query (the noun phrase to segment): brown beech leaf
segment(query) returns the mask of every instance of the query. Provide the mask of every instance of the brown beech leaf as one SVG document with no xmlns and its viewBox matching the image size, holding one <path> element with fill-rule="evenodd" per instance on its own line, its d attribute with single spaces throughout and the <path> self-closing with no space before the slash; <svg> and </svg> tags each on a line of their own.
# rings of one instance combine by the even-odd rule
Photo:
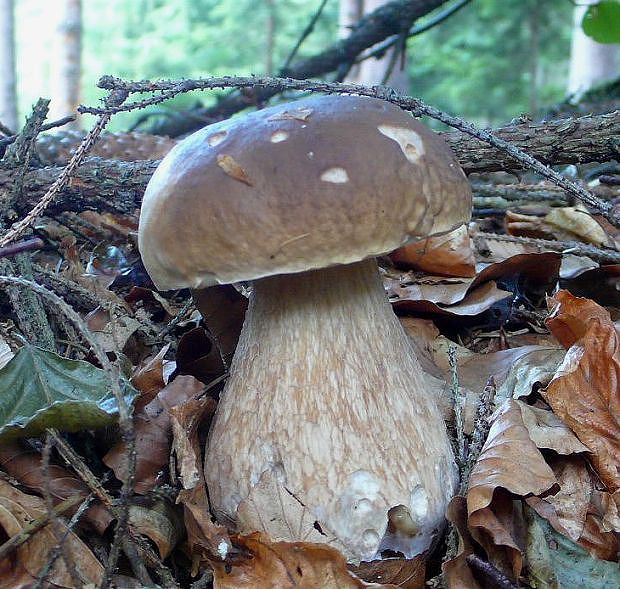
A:
<svg viewBox="0 0 620 589">
<path fill-rule="evenodd" d="M 138 412 L 155 397 L 160 390 L 164 388 L 165 384 L 164 371 L 164 358 L 170 346 L 169 344 L 161 349 L 157 355 L 151 358 L 144 364 L 135 371 L 130 380 L 131 384 L 139 391 L 140 395 L 134 406 L 134 412 Z"/>
<path fill-rule="evenodd" d="M 226 370 L 224 362 L 216 343 L 203 327 L 197 327 L 185 333 L 179 341 L 176 355 L 177 373 L 185 375 L 191 375 L 207 385 L 223 374 Z"/>
<path fill-rule="evenodd" d="M 484 548 L 494 565 L 518 578 L 521 570 L 523 545 L 520 541 L 520 530 L 514 526 L 517 519 L 513 510 L 513 498 L 545 494 L 558 488 L 554 474 L 531 439 L 523 421 L 520 409 L 516 401 L 508 399 L 500 410 L 492 425 L 479 458 L 471 472 L 467 497 L 470 530 L 473 536 Z"/>
<path fill-rule="evenodd" d="M 511 292 L 499 289 L 494 281 L 487 282 L 472 290 L 462 284 L 442 284 L 438 278 L 433 276 L 434 284 L 429 283 L 431 279 L 425 278 L 426 285 L 421 283 L 404 286 L 394 284 L 388 288 L 388 298 L 396 310 L 414 313 L 427 313 L 440 315 L 473 316 L 480 314 L 490 308 L 497 302 L 512 296 Z M 444 304 L 445 300 L 453 302 Z"/>
<path fill-rule="evenodd" d="M 469 530 L 467 523 L 468 516 L 467 511 L 467 501 L 465 497 L 461 496 L 454 496 L 447 508 L 446 517 L 454 526 L 458 535 L 459 544 L 456 556 L 443 564 L 442 568 L 447 583 L 448 589 L 482 589 L 474 577 L 466 559 L 470 555 L 474 553 L 474 542 Z"/>
<path fill-rule="evenodd" d="M 227 154 L 219 154 L 217 157 L 217 165 L 229 176 L 249 186 L 253 186 L 242 166 L 231 156 Z"/>
<path fill-rule="evenodd" d="M 568 291 L 560 291 L 549 301 L 552 309 L 547 325 L 555 336 L 567 349 L 566 356 L 549 385 L 541 391 L 545 399 L 556 413 L 592 452 L 591 460 L 602 481 L 612 493 L 620 488 L 620 337 L 607 311 L 592 301 L 572 296 Z"/>
<path fill-rule="evenodd" d="M 507 234 L 539 238 L 562 240 L 575 240 L 600 245 L 608 244 L 610 240 L 603 228 L 588 212 L 583 206 L 576 207 L 554 207 L 543 217 L 519 214 L 508 210 L 505 217 Z"/>
<path fill-rule="evenodd" d="M 399 267 L 407 269 L 416 269 L 436 275 L 470 277 L 475 276 L 475 260 L 471 242 L 466 226 L 462 225 L 456 229 L 446 234 L 431 237 L 402 246 L 390 254 L 392 261 Z"/>
<path fill-rule="evenodd" d="M 183 506 L 187 542 L 192 563 L 192 576 L 196 575 L 202 562 L 225 557 L 232 547 L 227 533 L 224 527 L 214 523 L 211 517 L 209 504 L 202 465 L 203 461 L 198 433 L 198 428 L 215 412 L 216 402 L 213 398 L 206 396 L 200 399 L 194 398 L 169 410 L 173 433 L 173 447 L 177 460 L 177 467 L 183 489 L 178 494 L 177 503 Z"/>
<path fill-rule="evenodd" d="M 181 404 L 194 397 L 203 390 L 204 385 L 192 376 L 179 376 L 163 388 L 150 403 L 134 416 L 135 449 L 136 453 L 135 481 L 134 490 L 140 494 L 145 494 L 152 490 L 159 482 L 162 472 L 168 464 L 171 445 L 171 425 L 168 411 L 170 407 Z M 126 466 L 126 446 L 124 442 L 120 441 L 111 448 L 103 458 L 103 462 L 114 471 L 116 477 L 123 480 Z"/>
<path fill-rule="evenodd" d="M 560 486 L 559 493 L 541 498 L 532 496 L 525 501 L 541 516 L 548 520 L 555 530 L 579 544 L 596 558 L 607 560 L 617 560 L 620 549 L 620 537 L 616 532 L 620 531 L 620 522 L 607 519 L 617 508 L 614 497 L 608 493 L 596 490 L 596 484 L 600 485 L 584 458 L 579 456 L 566 457 L 550 456 L 548 461 Z"/>
<path fill-rule="evenodd" d="M 562 285 L 574 295 L 592 299 L 598 304 L 610 307 L 620 307 L 620 264 L 615 264 L 591 268 L 574 277 L 563 281 Z"/>
<path fill-rule="evenodd" d="M 423 589 L 425 585 L 426 561 L 426 555 L 424 554 L 411 559 L 397 558 L 390 558 L 366 562 L 365 560 L 356 566 L 349 564 L 348 567 L 356 576 L 369 583 L 377 583 L 390 584 L 402 589 Z"/>
<path fill-rule="evenodd" d="M 0 468 L 23 485 L 42 495 L 49 491 L 54 505 L 79 494 L 85 498 L 90 494 L 90 489 L 83 481 L 70 471 L 56 464 L 50 464 L 45 472 L 43 466 L 41 454 L 23 442 L 17 441 L 8 441 L 0 444 Z M 91 505 L 83 516 L 98 533 L 103 534 L 113 519 L 108 510 L 99 503 Z"/>
<path fill-rule="evenodd" d="M 147 537 L 155 544 L 162 559 L 166 559 L 185 534 L 182 518 L 173 506 L 167 500 L 159 500 L 154 503 L 143 505 L 135 503 L 129 507 L 129 519 L 132 530 Z"/>
<path fill-rule="evenodd" d="M 0 560 L 0 586 L 13 589 L 25 589 L 34 586 L 39 573 L 48 561 L 49 553 L 57 543 L 56 536 L 49 525 L 35 533 L 26 543 L 17 548 L 13 556 Z M 0 535 L 10 538 L 19 533 L 34 519 L 47 515 L 44 499 L 25 494 L 14 488 L 0 478 Z M 64 548 L 71 561 L 75 571 L 84 584 L 92 583 L 98 585 L 103 579 L 103 567 L 90 550 L 73 532 L 64 529 L 59 531 L 64 537 Z M 73 589 L 75 586 L 63 559 L 59 557 L 48 577 L 48 584 L 44 585 L 50 589 Z"/>
<path fill-rule="evenodd" d="M 234 546 L 246 553 L 222 562 L 213 562 L 214 580 L 214 589 L 326 589 L 361 589 L 365 588 L 386 589 L 397 589 L 397 585 L 366 583 L 348 570 L 345 558 L 336 550 L 326 545 L 303 542 L 272 542 L 267 535 L 256 532 L 247 536 L 233 536 Z"/>
<path fill-rule="evenodd" d="M 530 437 L 538 448 L 550 449 L 560 454 L 565 455 L 583 452 L 589 452 L 588 448 L 582 444 L 572 431 L 551 411 L 544 409 L 531 406 L 520 401 L 516 401 L 522 413 L 523 422 L 527 429 Z"/>
</svg>

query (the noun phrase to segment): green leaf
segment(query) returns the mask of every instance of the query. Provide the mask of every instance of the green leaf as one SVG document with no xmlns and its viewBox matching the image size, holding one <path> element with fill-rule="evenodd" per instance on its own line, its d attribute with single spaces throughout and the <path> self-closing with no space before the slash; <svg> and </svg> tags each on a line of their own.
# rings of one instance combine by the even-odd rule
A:
<svg viewBox="0 0 620 589">
<path fill-rule="evenodd" d="M 603 0 L 588 8 L 582 21 L 582 27 L 585 34 L 600 43 L 612 44 L 613 43 L 620 43 L 620 2 L 617 0 Z"/>
<path fill-rule="evenodd" d="M 614 562 L 599 560 L 592 557 L 581 547 L 553 529 L 547 520 L 540 517 L 528 508 L 527 513 L 528 528 L 527 533 L 527 558 L 529 565 L 529 576 L 528 581 L 533 588 L 542 589 L 617 589 L 620 585 L 620 565 Z"/>
<path fill-rule="evenodd" d="M 36 436 L 49 428 L 56 428 L 63 431 L 75 431 L 98 428 L 113 423 L 118 412 L 117 402 L 111 390 L 109 380 L 105 372 L 87 362 L 68 359 L 51 352 L 26 344 L 0 371 L 0 440 L 18 437 Z M 136 391 L 127 384 L 124 391 L 124 398 L 129 406 L 137 396 Z"/>
</svg>

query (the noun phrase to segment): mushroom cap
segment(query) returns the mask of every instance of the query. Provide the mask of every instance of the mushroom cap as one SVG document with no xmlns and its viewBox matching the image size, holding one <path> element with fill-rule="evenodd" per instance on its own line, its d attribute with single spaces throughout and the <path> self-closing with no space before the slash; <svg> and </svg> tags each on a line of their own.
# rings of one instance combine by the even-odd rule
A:
<svg viewBox="0 0 620 589">
<path fill-rule="evenodd" d="M 139 247 L 146 268 L 157 287 L 163 290 L 188 287 L 197 288 L 350 263 L 389 252 L 410 241 L 450 230 L 470 219 L 471 191 L 467 179 L 447 144 L 406 112 L 383 100 L 353 96 L 315 96 L 292 103 L 282 104 L 205 127 L 176 145 L 159 165 L 146 188 L 140 217 Z"/>
</svg>

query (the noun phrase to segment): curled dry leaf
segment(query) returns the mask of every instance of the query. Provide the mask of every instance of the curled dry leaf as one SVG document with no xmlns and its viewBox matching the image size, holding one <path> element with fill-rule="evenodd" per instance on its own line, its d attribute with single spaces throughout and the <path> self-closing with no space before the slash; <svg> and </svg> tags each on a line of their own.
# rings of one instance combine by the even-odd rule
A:
<svg viewBox="0 0 620 589">
<path fill-rule="evenodd" d="M 174 507 L 166 500 L 159 500 L 154 503 L 145 505 L 134 504 L 129 507 L 129 519 L 132 530 L 147 537 L 155 544 L 162 559 L 167 558 L 178 543 L 183 537 L 185 533 L 182 519 Z"/>
<path fill-rule="evenodd" d="M 169 408 L 173 434 L 173 447 L 176 454 L 180 480 L 183 488 L 177 496 L 177 503 L 183 506 L 188 548 L 192 564 L 192 577 L 197 574 L 202 562 L 220 559 L 221 560 L 229 553 L 232 547 L 226 529 L 212 521 L 202 465 L 203 461 L 198 432 L 199 426 L 205 423 L 215 410 L 216 400 L 206 396 L 199 399 L 194 397 L 183 404 Z"/>
<path fill-rule="evenodd" d="M 209 288 L 192 291 L 192 296 L 196 305 L 202 316 L 209 333 L 215 341 L 226 366 L 230 366 L 243 324 L 249 300 L 231 285 L 218 285 Z"/>
<path fill-rule="evenodd" d="M 203 327 L 197 327 L 184 333 L 179 341 L 176 356 L 177 370 L 179 374 L 191 375 L 207 385 L 223 374 L 226 370 L 224 363 L 223 356 L 214 340 Z"/>
<path fill-rule="evenodd" d="M 258 587 L 262 589 L 361 589 L 365 588 L 384 589 L 397 589 L 397 585 L 366 583 L 349 571 L 344 557 L 335 549 L 325 545 L 302 542 L 272 542 L 266 535 L 257 532 L 246 536 L 233 536 L 234 547 L 244 552 L 223 562 L 213 562 L 214 578 L 214 589 L 254 589 Z"/>
<path fill-rule="evenodd" d="M 567 349 L 564 361 L 559 367 L 554 377 L 542 394 L 554 411 L 592 452 L 591 460 L 602 481 L 612 493 L 620 488 L 620 337 L 607 311 L 592 301 L 572 296 L 568 291 L 560 291 L 550 301 L 552 312 L 546 323 L 554 335 Z"/>
<path fill-rule="evenodd" d="M 381 560 L 376 560 L 368 562 L 362 562 L 356 566 L 349 564 L 348 569 L 363 580 L 369 583 L 377 583 L 390 584 L 402 589 L 423 589 L 425 586 L 425 578 L 426 568 L 425 555 L 419 555 L 413 559 L 390 558 Z"/>
<path fill-rule="evenodd" d="M 431 237 L 405 245 L 391 253 L 390 257 L 397 266 L 407 269 L 417 269 L 435 275 L 470 277 L 475 276 L 475 260 L 471 242 L 466 226 L 462 225 L 456 229 L 446 234 Z"/>
<path fill-rule="evenodd" d="M 57 543 L 56 536 L 49 525 L 36 532 L 25 544 L 17 548 L 13 555 L 0 561 L 0 582 L 2 587 L 17 589 L 33 587 L 40 571 L 47 564 L 50 552 Z M 19 533 L 33 520 L 45 516 L 47 512 L 44 499 L 22 493 L 0 478 L 0 535 L 10 538 Z M 61 534 L 65 534 L 64 549 L 70 557 L 75 571 L 84 584 L 92 583 L 98 586 L 103 576 L 103 567 L 90 550 L 73 532 L 64 529 Z M 48 584 L 43 586 L 53 589 L 73 589 L 75 586 L 63 559 L 59 558 L 48 576 Z"/>
<path fill-rule="evenodd" d="M 553 289 L 557 281 L 562 254 L 547 252 L 539 254 L 527 254 L 517 255 L 503 261 L 488 265 L 473 278 L 450 278 L 427 275 L 420 277 L 410 273 L 399 275 L 392 270 L 384 275 L 384 284 L 394 308 L 407 312 L 470 316 L 479 314 L 493 306 L 498 301 L 511 297 L 526 297 L 532 301 Z"/>
<path fill-rule="evenodd" d="M 9 441 L 0 444 L 0 468 L 23 485 L 42 495 L 49 491 L 53 503 L 57 504 L 71 497 L 79 495 L 85 498 L 89 495 L 90 489 L 83 481 L 70 471 L 56 464 L 49 464 L 46 473 L 43 467 L 41 454 L 24 443 L 17 441 Z M 108 510 L 99 503 L 93 503 L 83 516 L 98 533 L 103 534 L 113 519 Z"/>
<path fill-rule="evenodd" d="M 482 589 L 474 577 L 466 559 L 470 555 L 474 553 L 474 542 L 468 527 L 467 516 L 467 501 L 465 497 L 461 496 L 454 496 L 447 508 L 446 517 L 453 525 L 458 537 L 458 547 L 456 556 L 445 562 L 442 567 L 443 572 L 449 589 Z"/>
<path fill-rule="evenodd" d="M 560 487 L 559 493 L 542 498 L 532 497 L 526 499 L 527 503 L 542 517 L 548 520 L 556 531 L 566 536 L 583 547 L 594 557 L 606 560 L 617 560 L 620 549 L 620 537 L 616 532 L 620 531 L 620 522 L 615 522 L 610 526 L 605 526 L 605 516 L 617 508 L 614 498 L 608 493 L 595 489 L 600 484 L 591 472 L 585 459 L 579 456 L 566 457 L 550 456 L 548 462 L 553 470 Z"/>
<path fill-rule="evenodd" d="M 197 395 L 203 390 L 204 385 L 192 376 L 179 376 L 160 391 L 153 400 L 134 416 L 135 449 L 136 453 L 135 482 L 134 489 L 137 493 L 146 494 L 154 488 L 168 463 L 171 445 L 171 425 L 168 409 L 173 406 L 181 404 Z M 103 462 L 114 471 L 116 477 L 123 481 L 126 465 L 126 444 L 121 441 L 112 447 L 103 458 Z"/>
<path fill-rule="evenodd" d="M 542 495 L 558 489 L 554 474 L 531 439 L 523 420 L 517 401 L 507 400 L 492 424 L 487 440 L 471 473 L 467 498 L 469 525 L 472 535 L 485 549 L 489 558 L 498 568 L 504 569 L 518 579 L 522 565 L 522 546 L 520 541 L 521 533 L 515 526 L 516 519 L 513 512 L 513 496 L 524 497 L 531 495 Z"/>
<path fill-rule="evenodd" d="M 550 449 L 559 454 L 566 455 L 584 452 L 589 452 L 589 449 L 579 441 L 572 431 L 552 412 L 548 410 L 531 406 L 517 400 L 516 402 L 521 411 L 523 422 L 528 431 L 529 435 L 531 439 L 539 449 Z"/>
<path fill-rule="evenodd" d="M 217 165 L 229 176 L 249 186 L 253 186 L 242 166 L 231 156 L 227 154 L 219 154 L 217 157 Z"/>
<path fill-rule="evenodd" d="M 161 349 L 155 356 L 149 359 L 140 367 L 136 370 L 131 378 L 130 383 L 139 391 L 140 395 L 135 404 L 134 411 L 137 412 L 150 402 L 165 385 L 164 370 L 164 358 L 170 346 L 169 344 Z"/>
<path fill-rule="evenodd" d="M 509 234 L 548 239 L 565 240 L 576 240 L 597 245 L 604 245 L 610 242 L 609 237 L 601 226 L 588 212 L 583 206 L 575 207 L 553 207 L 543 218 L 531 215 L 524 215 L 508 211 L 506 215 L 506 229 Z"/>
</svg>

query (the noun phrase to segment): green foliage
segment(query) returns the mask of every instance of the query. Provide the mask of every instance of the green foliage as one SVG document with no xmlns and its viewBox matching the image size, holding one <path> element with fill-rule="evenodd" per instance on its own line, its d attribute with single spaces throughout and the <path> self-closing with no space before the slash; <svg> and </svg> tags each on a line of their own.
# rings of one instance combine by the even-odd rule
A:
<svg viewBox="0 0 620 589">
<path fill-rule="evenodd" d="M 568 65 L 573 5 L 563 0 L 549 0 L 542 5 L 536 0 L 476 0 L 439 26 L 409 41 L 411 93 L 454 114 L 488 125 L 504 122 L 521 113 L 534 111 L 561 100 L 564 96 Z"/>
<path fill-rule="evenodd" d="M 89 0 L 83 3 L 83 102 L 94 105 L 102 95 L 96 88 L 96 80 L 105 73 L 129 79 L 162 78 L 182 78 L 229 74 L 263 74 L 270 61 L 276 74 L 322 0 Z M 573 4 L 564 0 L 475 0 L 435 28 L 410 40 L 408 46 L 408 69 L 411 76 L 410 93 L 452 113 L 485 124 L 495 124 L 507 121 L 524 112 L 544 112 L 545 105 L 560 102 L 564 97 L 570 50 Z M 37 81 L 49 78 L 53 52 L 46 52 L 46 47 L 52 47 L 53 27 L 48 25 L 54 10 L 38 0 L 22 0 L 18 4 L 18 22 L 32 23 L 46 10 L 47 18 L 35 36 L 29 27 L 21 27 L 22 45 L 33 44 L 29 56 L 20 50 L 25 63 L 32 64 L 21 85 L 29 84 L 28 96 L 22 91 L 22 110 L 26 110 L 31 100 L 40 95 L 49 95 L 49 88 L 36 88 Z M 336 42 L 339 0 L 330 0 L 313 32 L 302 45 L 298 59 L 313 55 Z M 214 93 L 185 94 L 150 111 L 159 113 L 188 108 L 198 101 L 208 104 L 214 100 Z M 127 129 L 145 113 L 137 112 L 113 117 L 111 130 Z M 272 57 L 268 57 L 268 35 L 270 18 L 274 23 Z"/>
<path fill-rule="evenodd" d="M 582 21 L 582 26 L 585 34 L 600 43 L 620 43 L 620 1 L 616 0 L 603 0 L 589 7 L 586 12 Z"/>
<path fill-rule="evenodd" d="M 56 354 L 27 344 L 0 370 L 0 440 L 15 437 L 36 436 L 48 428 L 56 428 L 63 431 L 76 431 L 102 427 L 114 422 L 118 411 L 117 401 L 111 392 L 107 375 L 100 369 L 87 362 L 67 359 Z M 138 394 L 128 384 L 123 397 L 130 405 Z"/>
</svg>

